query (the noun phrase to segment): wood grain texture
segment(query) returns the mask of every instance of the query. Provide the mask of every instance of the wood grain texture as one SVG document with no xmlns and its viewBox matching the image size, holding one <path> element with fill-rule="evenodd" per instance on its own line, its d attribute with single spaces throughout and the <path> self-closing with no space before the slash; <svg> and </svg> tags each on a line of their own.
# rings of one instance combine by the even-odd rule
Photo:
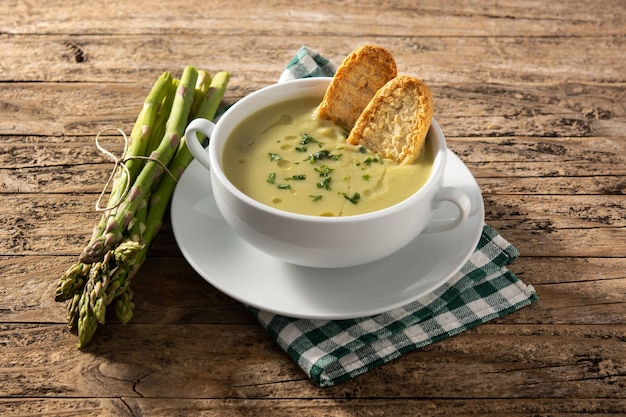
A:
<svg viewBox="0 0 626 417">
<path fill-rule="evenodd" d="M 554 86 L 538 86 L 518 85 L 513 87 L 496 84 L 442 84 L 431 82 L 431 88 L 435 103 L 435 117 L 448 137 L 526 137 L 530 138 L 611 137 L 624 138 L 623 132 L 626 127 L 626 115 L 622 104 L 626 97 L 626 86 L 611 87 L 604 85 L 569 84 Z M 4 143 L 13 135 L 36 136 L 46 135 L 61 136 L 89 135 L 93 138 L 102 129 L 114 127 L 129 131 L 151 84 L 109 83 L 39 83 L 11 83 L 0 85 L 0 105 L 7 117 L 0 120 L 0 137 Z M 275 82 L 282 68 L 278 68 L 262 80 L 254 81 L 253 88 L 240 86 L 242 72 L 235 72 L 231 87 L 225 100 L 229 103 L 252 91 Z M 154 80 L 161 71 L 152 71 L 143 79 Z M 588 96 L 599 96 L 590 103 Z M 296 46 L 289 53 L 295 53 Z M 54 103 L 64 103 L 60 107 Z M 38 114 L 35 119 L 30 114 Z"/>
<path fill-rule="evenodd" d="M 100 337 L 83 352 L 81 362 L 75 363 L 73 340 L 65 331 L 63 324 L 8 324 L 2 326 L 2 334 L 6 341 L 2 396 L 38 396 L 52 394 L 67 397 L 86 397 L 97 391 L 101 397 L 123 396 L 189 398 L 338 398 L 347 390 L 353 390 L 355 398 L 411 398 L 417 396 L 432 398 L 542 398 L 576 397 L 619 398 L 625 387 L 623 352 L 624 326 L 549 324 L 545 325 L 505 324 L 497 321 L 404 356 L 404 360 L 390 363 L 346 384 L 324 390 L 312 386 L 297 367 L 265 334 L 257 325 L 228 326 L 205 324 L 146 324 L 112 325 L 103 327 Z M 45 374 L 25 385 L 20 375 Z M 55 354 L 42 357 L 37 344 L 54 350 Z M 570 354 L 582 342 L 588 347 L 587 351 Z M 141 350 L 144 360 L 136 361 L 136 350 Z M 553 346 L 554 339 L 559 339 L 559 350 Z M 397 385 L 391 381 L 404 381 Z M 175 386 L 168 381 L 178 381 Z"/>
<path fill-rule="evenodd" d="M 602 36 L 594 37 L 424 37 L 413 34 L 413 29 L 406 28 L 403 37 L 391 37 L 372 35 L 346 35 L 338 46 L 336 37 L 327 35 L 326 31 L 318 36 L 280 36 L 254 33 L 231 37 L 227 43 L 222 41 L 224 36 L 213 32 L 205 34 L 137 35 L 49 35 L 44 37 L 35 35 L 0 35 L 5 55 L 26 72 L 17 71 L 15 66 L 0 66 L 0 81 L 45 82 L 92 82 L 96 83 L 117 82 L 127 83 L 138 80 L 152 80 L 163 70 L 182 71 L 181 61 L 213 71 L 224 69 L 234 71 L 233 87 L 247 93 L 267 84 L 275 82 L 288 61 L 302 44 L 308 44 L 339 62 L 357 46 L 368 42 L 383 44 L 395 55 L 399 73 L 415 74 L 429 83 L 467 83 L 496 84 L 492 88 L 506 90 L 511 87 L 498 84 L 524 84 L 551 83 L 558 73 L 558 83 L 623 83 L 621 69 L 612 64 L 612 56 L 622 56 L 626 50 L 626 42 L 623 37 Z M 135 63 L 131 67 L 127 63 L 130 59 Z M 76 59 L 75 53 L 81 54 L 82 58 Z M 42 60 L 32 60 L 40 54 Z"/>
<path fill-rule="evenodd" d="M 0 416 L 400 416 L 601 416 L 626 414 L 626 115 L 626 4 L 621 0 L 604 1 L 601 7 L 582 1 L 387 1 L 363 0 L 288 2 L 144 1 L 4 0 L 0 21 L 0 389 Z M 65 304 L 53 301 L 57 277 L 76 259 L 99 216 L 92 208 L 113 164 L 95 148 L 94 139 L 99 130 L 113 126 L 128 132 L 153 81 L 166 69 L 178 75 L 187 63 L 212 71 L 229 70 L 232 74 L 225 105 L 275 81 L 300 45 L 309 45 L 337 62 L 363 42 L 379 43 L 393 52 L 400 72 L 415 74 L 429 83 L 435 102 L 435 115 L 452 149 L 473 172 L 484 196 L 487 221 L 522 252 L 510 269 L 537 290 L 539 303 L 407 355 L 342 385 L 324 389 L 316 387 L 262 329 L 246 308 L 206 283 L 184 260 L 167 221 L 134 283 L 136 310 L 132 322 L 122 326 L 111 316 L 88 348 L 78 352 L 75 337 L 66 327 Z M 120 152 L 120 137 L 106 132 L 107 147 Z"/>
<path fill-rule="evenodd" d="M 155 4 L 139 1 L 128 4 L 122 0 L 116 0 L 105 3 L 55 0 L 47 2 L 45 8 L 35 1 L 6 0 L 4 6 L 13 13 L 2 16 L 1 25 L 7 34 L 96 34 L 103 33 L 126 34 L 153 34 L 157 35 L 196 32 L 240 35 L 244 33 L 279 33 L 283 35 L 304 34 L 312 36 L 322 31 L 320 25 L 334 30 L 338 39 L 357 32 L 369 36 L 377 35 L 399 37 L 405 34 L 407 29 L 422 36 L 510 36 L 521 37 L 544 36 L 608 36 L 625 34 L 622 25 L 626 13 L 620 0 L 611 0 L 592 10 L 587 3 L 579 2 L 546 4 L 537 0 L 521 3 L 515 0 L 501 1 L 497 3 L 442 1 L 436 4 L 406 0 L 390 2 L 343 0 L 337 8 L 337 2 L 330 0 L 319 1 L 314 4 L 273 0 L 246 9 L 244 4 L 225 4 L 192 0 L 182 4 L 173 0 L 166 0 Z"/>
</svg>

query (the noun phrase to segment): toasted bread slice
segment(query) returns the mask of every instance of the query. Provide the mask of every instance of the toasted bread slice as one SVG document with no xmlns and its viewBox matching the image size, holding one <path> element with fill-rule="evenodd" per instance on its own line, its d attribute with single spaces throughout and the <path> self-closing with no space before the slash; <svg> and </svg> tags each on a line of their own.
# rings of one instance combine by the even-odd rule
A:
<svg viewBox="0 0 626 417">
<path fill-rule="evenodd" d="M 362 111 L 380 88 L 397 75 L 397 69 L 395 60 L 389 51 L 379 46 L 368 44 L 355 49 L 340 65 L 331 82 L 321 103 L 316 111 L 318 117 L 332 121 L 349 132 Z"/>
<path fill-rule="evenodd" d="M 427 86 L 420 80 L 411 76 L 403 75 L 395 78 L 386 83 L 376 94 L 364 110 L 356 122 L 347 139 L 348 143 L 355 145 L 361 145 L 384 157 L 393 159 L 403 164 L 413 163 L 421 153 L 433 117 L 433 103 L 431 94 Z"/>
</svg>

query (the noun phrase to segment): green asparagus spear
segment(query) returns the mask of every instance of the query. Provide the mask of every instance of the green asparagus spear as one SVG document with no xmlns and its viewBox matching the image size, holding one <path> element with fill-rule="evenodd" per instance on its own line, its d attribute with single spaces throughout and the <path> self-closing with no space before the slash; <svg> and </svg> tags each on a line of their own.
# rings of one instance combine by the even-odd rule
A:
<svg viewBox="0 0 626 417">
<path fill-rule="evenodd" d="M 146 230 L 146 225 L 148 209 L 148 203 L 144 201 L 137 213 L 129 230 L 129 237 L 119 245 L 114 251 L 115 258 L 117 267 L 107 286 L 103 290 L 100 296 L 102 300 L 100 303 L 107 306 L 128 288 L 130 283 L 129 274 L 134 267 L 136 260 L 147 247 L 145 247 L 144 235 Z"/>
<path fill-rule="evenodd" d="M 180 178 L 185 169 L 194 158 L 187 146 L 184 135 L 174 158 L 169 166 L 169 170 L 172 175 L 164 176 L 159 184 L 158 188 L 151 197 L 147 216 L 143 242 L 147 248 L 160 229 L 167 208 L 172 196 L 176 183 Z M 208 89 L 205 98 L 195 117 L 201 117 L 212 120 L 225 93 L 230 76 L 229 72 L 218 72 L 214 76 Z"/>
<path fill-rule="evenodd" d="M 150 156 L 151 160 L 147 161 L 143 168 L 137 177 L 127 197 L 119 208 L 114 218 L 109 219 L 103 235 L 89 246 L 88 251 L 97 259 L 120 242 L 123 237 L 123 233 L 133 218 L 143 198 L 147 198 L 153 183 L 160 179 L 164 171 L 163 165 L 167 166 L 174 155 L 186 128 L 188 116 L 192 102 L 197 75 L 197 70 L 189 65 L 184 71 L 172 105 L 172 109 L 167 124 L 165 133 L 158 148 Z"/>
<path fill-rule="evenodd" d="M 120 297 L 128 287 L 130 282 L 145 260 L 151 244 L 160 229 L 177 181 L 194 157 L 188 149 L 184 137 L 176 154 L 169 166 L 170 175 L 164 176 L 152 196 L 150 202 L 141 241 L 143 248 L 134 258 L 132 267 L 128 272 L 127 276 L 120 275 L 112 281 L 107 291 L 107 300 Z M 225 93 L 230 76 L 228 72 L 219 72 L 213 78 L 197 115 L 212 120 Z"/>
<path fill-rule="evenodd" d="M 163 168 L 158 162 L 149 161 L 142 165 L 129 194 L 112 218 L 106 225 L 105 234 L 101 233 L 96 245 L 89 249 L 94 263 L 79 263 L 72 266 L 58 285 L 56 295 L 58 300 L 70 300 L 68 307 L 68 325 L 78 330 L 78 348 L 86 346 L 94 335 L 99 323 L 104 323 L 107 306 L 114 302 L 115 313 L 122 323 L 128 322 L 134 313 L 133 292 L 129 286 L 132 278 L 145 260 L 149 247 L 160 228 L 177 181 L 193 158 L 187 147 L 183 134 L 188 121 L 196 117 L 213 118 L 222 99 L 230 76 L 227 72 L 219 72 L 212 78 L 205 72 L 186 67 L 180 80 L 172 79 L 170 85 L 177 86 L 176 93 L 161 99 L 159 114 L 170 114 L 165 128 L 159 126 L 158 116 L 152 127 L 153 131 L 165 130 L 160 143 L 151 156 L 169 167 L 170 174 L 163 175 Z M 156 147 L 148 143 L 147 150 Z"/>
<path fill-rule="evenodd" d="M 179 79 L 173 79 L 169 87 L 169 93 L 164 98 L 160 105 L 151 135 L 150 136 L 149 142 L 144 154 L 145 157 L 149 157 L 158 147 L 165 133 L 166 125 L 170 115 L 173 103 L 179 84 Z M 145 159 L 141 162 L 145 164 Z"/>
<path fill-rule="evenodd" d="M 116 315 L 118 319 L 123 325 L 129 322 L 134 312 L 135 305 L 132 300 L 133 298 L 133 292 L 129 287 L 116 301 L 114 306 Z"/>
<path fill-rule="evenodd" d="M 139 155 L 145 155 L 148 144 L 153 123 L 160 109 L 161 104 L 170 91 L 172 80 L 172 75 L 168 72 L 164 72 L 157 81 L 155 87 L 158 92 L 152 100 L 149 95 L 143 110 L 139 117 L 139 122 L 135 124 L 130 136 L 126 156 Z M 129 159 L 126 163 L 129 173 L 129 179 L 132 183 L 137 176 L 142 166 L 141 160 L 135 159 Z M 146 117 L 144 121 L 143 117 L 144 113 Z"/>
<path fill-rule="evenodd" d="M 194 118 L 205 118 L 209 120 L 214 119 L 218 108 L 225 94 L 226 88 L 230 78 L 230 73 L 225 71 L 220 71 L 214 75 L 206 92 L 203 100 L 200 106 L 193 115 Z"/>
<path fill-rule="evenodd" d="M 82 292 L 76 292 L 72 297 L 70 301 L 67 306 L 67 321 L 68 327 L 72 330 L 76 329 L 78 324 L 79 312 L 80 301 L 82 296 Z"/>
<path fill-rule="evenodd" d="M 55 292 L 55 301 L 63 301 L 71 299 L 73 296 L 81 291 L 83 287 L 92 264 L 79 263 L 74 264 L 61 276 Z"/>
<path fill-rule="evenodd" d="M 79 312 L 69 311 L 67 316 L 73 319 L 77 316 L 79 347 L 84 347 L 89 342 L 96 330 L 98 324 L 105 324 L 106 308 L 113 301 L 113 297 L 107 297 L 107 290 L 110 290 L 111 285 L 117 285 L 119 276 L 126 276 L 133 266 L 133 261 L 143 249 L 143 244 L 128 239 L 113 250 L 107 252 L 104 256 L 102 262 L 95 262 L 90 271 L 88 280 L 84 288 L 78 303 L 73 305 Z"/>
<path fill-rule="evenodd" d="M 77 347 L 80 349 L 86 346 L 92 338 L 98 326 L 98 322 L 93 312 L 89 306 L 89 297 L 87 293 L 83 292 L 80 298 L 79 305 L 79 316 L 77 322 L 78 336 L 79 341 Z"/>
<path fill-rule="evenodd" d="M 165 72 L 158 79 L 145 101 L 142 111 L 138 117 L 131 136 L 132 144 L 127 150 L 126 157 L 141 156 L 139 152 L 152 152 L 154 147 L 153 143 L 159 143 L 152 138 L 158 135 L 158 141 L 163 135 L 166 121 L 169 115 L 177 81 L 173 79 L 169 72 Z M 55 301 L 63 301 L 70 299 L 76 294 L 81 292 L 91 265 L 89 261 L 95 261 L 95 256 L 86 250 L 80 256 L 86 263 L 80 261 L 70 266 L 60 279 L 55 292 Z M 126 187 L 125 178 L 118 178 L 114 184 L 107 205 L 112 205 L 122 197 Z M 95 241 L 103 232 L 109 217 L 115 214 L 116 208 L 105 212 L 102 216 L 92 235 L 91 242 Z M 140 159 L 133 159 L 125 162 L 129 168 L 131 175 L 144 161 Z M 152 121 L 155 108 L 157 117 Z M 149 122 L 153 123 L 153 127 L 148 126 Z M 148 131 L 150 136 L 145 136 Z"/>
<path fill-rule="evenodd" d="M 194 97 L 190 113 L 195 115 L 205 99 L 206 94 L 211 82 L 211 76 L 208 71 L 204 70 L 198 70 L 198 76 L 195 88 Z"/>
<path fill-rule="evenodd" d="M 109 207 L 122 198 L 127 185 L 134 182 L 138 172 L 141 168 L 143 161 L 139 159 L 132 159 L 133 156 L 143 156 L 149 141 L 151 129 L 163 101 L 170 91 L 173 79 L 171 74 L 166 71 L 156 81 L 146 99 L 129 137 L 129 142 L 125 157 L 132 157 L 124 163 L 128 169 L 128 177 L 124 170 L 114 183 L 108 202 Z M 104 212 L 99 224 L 95 227 L 90 240 L 80 257 L 80 262 L 85 263 L 92 263 L 102 252 L 97 250 L 94 255 L 92 247 L 97 246 L 103 232 L 110 216 L 111 212 Z"/>
<path fill-rule="evenodd" d="M 100 282 L 99 273 L 103 268 L 108 268 L 108 263 L 106 259 L 102 262 L 97 262 L 92 265 L 89 274 L 89 278 L 86 283 L 77 305 L 78 309 L 78 314 L 74 313 L 69 313 L 77 316 L 77 325 L 79 341 L 78 346 L 80 348 L 84 347 L 92 337 L 96 330 L 98 325 L 98 320 L 91 305 L 92 292 L 97 291 L 97 283 Z"/>
<path fill-rule="evenodd" d="M 169 166 L 170 175 L 164 176 L 151 197 L 142 238 L 143 250 L 135 257 L 134 265 L 126 279 L 130 281 L 144 261 L 151 243 L 156 236 L 162 225 L 163 220 L 177 182 L 188 165 L 193 160 L 193 156 L 189 150 L 183 137 L 176 154 Z M 229 72 L 218 72 L 213 78 L 196 117 L 202 117 L 213 120 L 221 101 L 224 96 L 230 76 Z M 122 293 L 116 289 L 115 297 Z M 118 287 L 123 289 L 122 284 Z"/>
</svg>

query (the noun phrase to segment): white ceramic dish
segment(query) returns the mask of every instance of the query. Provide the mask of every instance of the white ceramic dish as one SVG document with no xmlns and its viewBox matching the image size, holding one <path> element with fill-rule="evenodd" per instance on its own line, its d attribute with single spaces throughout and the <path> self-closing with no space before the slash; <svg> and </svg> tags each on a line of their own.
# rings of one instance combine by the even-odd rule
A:
<svg viewBox="0 0 626 417">
<path fill-rule="evenodd" d="M 210 182 L 202 179 L 209 175 L 197 161 L 193 161 L 181 178 L 174 193 L 171 208 L 171 220 L 175 238 L 185 258 L 202 277 L 220 291 L 245 304 L 266 311 L 290 317 L 316 319 L 348 319 L 378 314 L 406 304 L 432 291 L 447 281 L 468 259 L 478 243 L 484 223 L 484 206 L 480 190 L 472 174 L 457 156 L 448 150 L 448 161 L 443 178 L 444 185 L 460 187 L 471 197 L 473 210 L 468 218 L 453 231 L 423 234 L 401 250 L 381 260 L 360 266 L 330 269 L 298 266 L 280 261 L 254 248 L 233 232 L 220 214 L 212 195 Z M 451 204 L 436 211 L 433 221 L 456 216 L 456 208 Z"/>
<path fill-rule="evenodd" d="M 199 163 L 206 168 L 206 176 L 202 180 L 211 182 L 211 192 L 222 215 L 233 231 L 254 247 L 274 257 L 293 264 L 317 267 L 343 267 L 359 265 L 381 259 L 405 246 L 421 233 L 430 233 L 453 229 L 466 219 L 472 209 L 469 197 L 460 189 L 441 185 L 441 179 L 446 165 L 447 147 L 444 135 L 436 120 L 432 119 L 426 140 L 434 154 L 431 171 L 426 181 L 417 191 L 400 202 L 372 212 L 351 216 L 315 216 L 299 214 L 278 209 L 255 200 L 234 186 L 223 170 L 222 153 L 234 129 L 242 125 L 247 125 L 249 117 L 270 106 L 305 98 L 316 98 L 320 103 L 332 78 L 313 77 L 300 79 L 269 85 L 239 100 L 214 124 L 207 119 L 199 118 L 192 121 L 187 127 L 185 136 L 189 149 Z M 456 205 L 458 215 L 435 223 L 431 222 L 433 209 L 443 203 Z M 197 132 L 210 138 L 208 148 L 203 148 L 197 139 Z M 261 127 L 250 124 L 249 128 L 255 132 Z M 276 112 L 272 118 L 280 116 Z M 297 129 L 292 134 L 300 134 Z"/>
</svg>

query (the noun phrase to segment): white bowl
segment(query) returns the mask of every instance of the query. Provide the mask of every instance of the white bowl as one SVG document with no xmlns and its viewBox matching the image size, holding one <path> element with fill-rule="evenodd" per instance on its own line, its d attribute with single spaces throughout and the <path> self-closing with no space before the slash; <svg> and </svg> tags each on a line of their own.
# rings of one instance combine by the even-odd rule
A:
<svg viewBox="0 0 626 417">
<path fill-rule="evenodd" d="M 206 119 L 197 119 L 191 122 L 186 131 L 186 140 L 191 151 L 199 162 L 209 170 L 212 188 L 218 208 L 231 228 L 247 242 L 265 253 L 289 263 L 313 267 L 345 267 L 363 264 L 381 259 L 397 251 L 412 241 L 421 233 L 428 233 L 450 230 L 465 220 L 471 211 L 471 200 L 462 189 L 440 186 L 446 162 L 447 149 L 444 136 L 437 122 L 433 119 L 427 138 L 433 148 L 434 160 L 430 177 L 421 189 L 402 202 L 378 211 L 358 215 L 338 217 L 328 217 L 298 214 L 277 209 L 258 202 L 237 189 L 227 178 L 222 169 L 221 154 L 230 132 L 242 121 L 262 108 L 280 102 L 305 97 L 317 96 L 322 99 L 331 78 L 306 78 L 272 85 L 250 94 L 231 107 L 215 125 Z M 450 201 L 460 209 L 457 216 L 446 221 L 431 223 L 432 212 L 444 201 Z M 207 149 L 203 148 L 197 139 L 197 131 L 211 138 Z"/>
</svg>

